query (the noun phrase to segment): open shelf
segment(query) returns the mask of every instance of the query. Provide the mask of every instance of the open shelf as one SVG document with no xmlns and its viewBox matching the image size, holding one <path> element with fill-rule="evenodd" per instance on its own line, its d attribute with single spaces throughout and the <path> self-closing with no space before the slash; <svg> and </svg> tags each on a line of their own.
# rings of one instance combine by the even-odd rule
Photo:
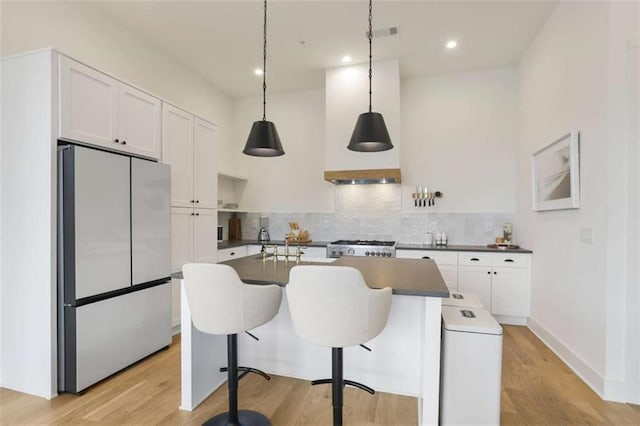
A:
<svg viewBox="0 0 640 426">
<path fill-rule="evenodd" d="M 222 200 L 222 205 L 219 206 L 218 211 L 221 212 L 244 212 L 240 203 L 244 191 L 248 180 L 245 178 L 240 176 L 227 173 L 218 173 L 218 200 Z M 228 203 L 233 203 L 238 204 L 239 208 L 230 208 L 223 206 Z"/>
</svg>

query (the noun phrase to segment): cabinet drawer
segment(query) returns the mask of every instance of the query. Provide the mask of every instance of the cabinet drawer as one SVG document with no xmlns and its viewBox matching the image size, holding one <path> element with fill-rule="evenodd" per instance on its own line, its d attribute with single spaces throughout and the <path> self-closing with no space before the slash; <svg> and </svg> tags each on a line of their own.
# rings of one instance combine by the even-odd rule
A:
<svg viewBox="0 0 640 426">
<path fill-rule="evenodd" d="M 218 262 L 222 262 L 233 259 L 238 258 L 245 257 L 247 254 L 247 250 L 246 246 L 240 246 L 236 247 L 218 250 Z"/>
<path fill-rule="evenodd" d="M 509 253 L 501 254 L 503 253 L 497 254 L 495 253 L 491 255 L 492 266 L 497 267 L 514 267 L 525 268 L 529 266 L 529 256 L 525 254 L 507 254 Z"/>
<path fill-rule="evenodd" d="M 460 252 L 458 260 L 460 265 L 471 266 L 491 266 L 491 253 L 477 252 Z"/>
<path fill-rule="evenodd" d="M 415 259 L 419 259 L 426 258 L 434 260 L 438 265 L 458 265 L 458 252 L 452 251 L 419 250 L 397 250 L 396 256 L 399 258 Z"/>
</svg>

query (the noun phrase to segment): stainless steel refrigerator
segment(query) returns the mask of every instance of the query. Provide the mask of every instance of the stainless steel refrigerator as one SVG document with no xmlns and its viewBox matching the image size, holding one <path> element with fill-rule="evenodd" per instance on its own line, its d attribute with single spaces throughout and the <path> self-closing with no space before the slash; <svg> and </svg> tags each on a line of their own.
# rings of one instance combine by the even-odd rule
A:
<svg viewBox="0 0 640 426">
<path fill-rule="evenodd" d="M 76 145 L 58 146 L 58 387 L 60 391 L 77 393 L 171 343 L 170 219 L 170 167 L 151 161 Z"/>
</svg>

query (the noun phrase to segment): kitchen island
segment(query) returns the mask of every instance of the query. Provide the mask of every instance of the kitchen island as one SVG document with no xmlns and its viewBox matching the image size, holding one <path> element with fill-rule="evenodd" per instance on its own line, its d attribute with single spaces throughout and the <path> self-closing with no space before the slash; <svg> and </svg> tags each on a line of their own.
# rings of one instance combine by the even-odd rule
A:
<svg viewBox="0 0 640 426">
<path fill-rule="evenodd" d="M 357 347 L 345 348 L 344 370 L 346 378 L 364 383 L 379 391 L 418 397 L 419 424 L 437 424 L 439 395 L 441 300 L 449 294 L 438 268 L 433 261 L 411 259 L 343 257 L 338 259 L 318 259 L 319 262 L 302 262 L 301 264 L 352 266 L 361 271 L 367 284 L 373 288 L 391 287 L 394 293 L 388 323 L 382 333 L 367 344 L 373 352 Z M 305 342 L 293 330 L 285 293 L 278 315 L 270 322 L 251 331 L 260 338 L 259 342 L 243 334 L 238 336 L 239 364 L 261 369 L 269 373 L 308 380 L 331 377 L 331 350 Z M 182 396 L 181 409 L 192 410 L 226 380 L 226 373 L 219 373 L 218 368 L 226 365 L 226 336 L 214 336 L 201 333 L 193 327 L 183 285 L 182 296 Z M 263 260 L 261 254 L 224 262 L 236 270 L 243 281 L 252 284 L 276 284 L 286 287 L 290 269 L 295 266 L 295 262 Z M 173 278 L 183 278 L 179 272 Z"/>
</svg>

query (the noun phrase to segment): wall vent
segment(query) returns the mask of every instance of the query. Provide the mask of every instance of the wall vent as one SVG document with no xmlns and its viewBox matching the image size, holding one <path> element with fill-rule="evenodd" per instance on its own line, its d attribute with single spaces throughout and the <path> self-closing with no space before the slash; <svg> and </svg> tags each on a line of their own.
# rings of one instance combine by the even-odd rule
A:
<svg viewBox="0 0 640 426">
<path fill-rule="evenodd" d="M 379 38 L 384 37 L 393 36 L 398 34 L 398 27 L 390 27 L 388 28 L 374 29 L 373 32 L 373 38 Z M 365 31 L 365 37 L 369 38 L 368 37 L 368 31 Z"/>
</svg>

